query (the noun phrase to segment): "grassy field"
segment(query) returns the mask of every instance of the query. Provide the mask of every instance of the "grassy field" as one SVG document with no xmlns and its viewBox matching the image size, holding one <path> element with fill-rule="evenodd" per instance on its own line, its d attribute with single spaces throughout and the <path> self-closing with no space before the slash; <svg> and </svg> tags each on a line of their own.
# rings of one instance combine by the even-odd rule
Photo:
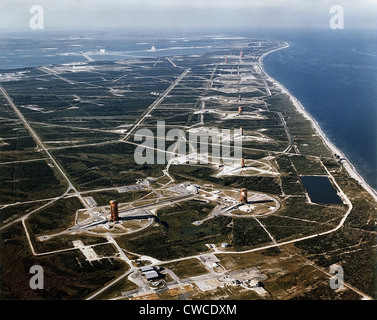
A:
<svg viewBox="0 0 377 320">
<path fill-rule="evenodd" d="M 138 233 L 127 236 L 117 238 L 119 244 L 129 251 L 152 256 L 162 260 L 166 260 L 183 257 L 207 251 L 206 243 L 220 243 L 228 239 L 231 229 L 227 225 L 230 223 L 231 219 L 227 217 L 219 217 L 208 220 L 199 226 L 192 225 L 192 222 L 206 217 L 214 207 L 214 204 L 189 200 L 178 204 L 161 209 L 157 212 L 158 222 L 156 225 Z"/>
<path fill-rule="evenodd" d="M 99 289 L 104 285 L 127 271 L 128 267 L 124 262 L 113 259 L 105 259 L 88 263 L 80 251 L 76 250 L 42 256 L 33 256 L 30 251 L 21 223 L 18 223 L 1 232 L 1 241 L 6 244 L 0 249 L 1 273 L 1 299 L 29 299 L 33 300 L 50 299 L 84 299 L 86 296 Z M 34 265 L 39 265 L 43 267 L 44 275 L 44 290 L 32 290 L 29 285 L 31 275 L 28 270 Z M 17 274 L 15 277 L 15 270 Z"/>
<path fill-rule="evenodd" d="M 18 201 L 36 200 L 49 198 L 59 196 L 65 191 L 67 187 L 60 177 L 56 175 L 53 169 L 49 165 L 49 161 L 36 161 L 34 162 L 19 162 L 0 165 L 0 174 L 1 178 L 0 193 L 0 204 L 14 203 Z"/>
<path fill-rule="evenodd" d="M 171 263 L 162 264 L 161 266 L 170 270 L 174 272 L 178 277 L 182 279 L 183 278 L 192 277 L 204 274 L 207 274 L 209 271 L 198 259 L 194 258 L 190 259 L 175 262 Z"/>
<path fill-rule="evenodd" d="M 138 179 L 144 179 L 148 177 L 159 177 L 163 175 L 162 170 L 165 166 L 161 165 L 150 165 L 146 164 L 142 165 L 135 164 L 134 155 L 135 146 L 124 143 L 115 143 L 105 145 L 84 147 L 71 149 L 55 150 L 53 154 L 65 169 L 70 177 L 75 182 L 79 189 L 83 191 L 95 189 L 114 187 L 135 184 Z"/>
</svg>

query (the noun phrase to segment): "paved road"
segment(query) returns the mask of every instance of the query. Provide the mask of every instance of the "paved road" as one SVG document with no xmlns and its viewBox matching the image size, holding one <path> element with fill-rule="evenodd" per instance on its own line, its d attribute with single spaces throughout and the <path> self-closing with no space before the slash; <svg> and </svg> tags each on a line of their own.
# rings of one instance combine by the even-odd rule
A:
<svg viewBox="0 0 377 320">
<path fill-rule="evenodd" d="M 297 155 L 299 152 L 296 145 L 295 144 L 293 138 L 290 133 L 289 129 L 284 118 L 280 112 L 278 112 L 278 114 L 280 118 L 285 130 L 290 142 L 290 146 L 284 151 L 287 152 L 288 152 L 289 149 L 294 148 Z"/>
<path fill-rule="evenodd" d="M 66 181 L 68 185 L 67 193 L 70 189 L 74 191 L 74 195 L 78 197 L 86 209 L 91 213 L 92 213 L 91 209 L 81 195 L 74 186 L 66 174 L 61 167 L 54 158 L 46 147 L 41 139 L 38 135 L 30 125 L 23 115 L 16 106 L 13 101 L 4 88 L 0 85 L 0 90 L 17 116 L 23 123 L 25 127 L 36 143 L 40 149 L 41 149 L 46 153 L 53 164 L 60 174 Z"/>
<path fill-rule="evenodd" d="M 182 79 L 190 70 L 190 68 L 188 68 L 177 78 L 161 96 L 150 105 L 144 114 L 141 118 L 129 131 L 124 138 L 120 140 L 123 141 L 127 140 L 137 127 L 139 127 L 146 117 L 150 116 L 149 115 L 153 110 L 155 108 L 161 103 L 170 92 Z"/>
</svg>

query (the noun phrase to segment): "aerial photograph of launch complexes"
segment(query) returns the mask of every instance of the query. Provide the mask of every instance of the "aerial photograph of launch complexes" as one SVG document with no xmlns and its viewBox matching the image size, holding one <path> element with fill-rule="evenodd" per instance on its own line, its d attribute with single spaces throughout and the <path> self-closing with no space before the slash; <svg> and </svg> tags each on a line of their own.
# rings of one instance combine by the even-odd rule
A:
<svg viewBox="0 0 377 320">
<path fill-rule="evenodd" d="M 377 298 L 376 265 L 377 195 L 358 173 L 348 159 L 325 135 L 319 125 L 296 97 L 265 71 L 264 60 L 268 55 L 287 50 L 289 41 L 217 33 L 197 36 L 133 37 L 122 40 L 135 49 L 132 54 L 117 52 L 107 46 L 88 46 L 91 37 L 73 32 L 67 37 L 52 37 L 41 50 L 46 56 L 34 64 L 18 67 L 0 68 L 0 300 L 87 300 L 156 301 L 299 300 L 373 300 Z M 20 47 L 16 37 L 10 41 L 9 57 L 34 49 L 37 40 L 24 41 Z M 4 49 L 0 58 L 4 59 L 8 51 Z"/>
</svg>

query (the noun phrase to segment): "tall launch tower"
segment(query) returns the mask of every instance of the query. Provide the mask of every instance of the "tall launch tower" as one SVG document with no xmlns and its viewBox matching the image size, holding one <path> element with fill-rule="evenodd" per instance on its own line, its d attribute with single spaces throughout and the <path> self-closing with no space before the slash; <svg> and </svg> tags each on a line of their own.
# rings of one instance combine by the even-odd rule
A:
<svg viewBox="0 0 377 320">
<path fill-rule="evenodd" d="M 115 200 L 111 200 L 110 203 L 111 207 L 110 208 L 111 217 L 111 221 L 117 221 L 119 218 L 118 206 L 118 202 Z"/>
</svg>

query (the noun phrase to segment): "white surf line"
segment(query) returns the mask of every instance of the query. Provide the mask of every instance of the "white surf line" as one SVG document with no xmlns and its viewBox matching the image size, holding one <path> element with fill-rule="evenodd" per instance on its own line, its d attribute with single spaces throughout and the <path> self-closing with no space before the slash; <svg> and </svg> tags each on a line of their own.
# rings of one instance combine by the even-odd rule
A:
<svg viewBox="0 0 377 320">
<path fill-rule="evenodd" d="M 337 226 L 332 229 L 322 232 L 286 241 L 278 242 L 277 243 L 239 252 L 237 251 L 227 251 L 221 252 L 224 254 L 230 254 L 245 253 L 254 252 L 274 247 L 281 246 L 298 242 L 333 233 L 341 228 L 351 212 L 353 208 L 353 204 L 352 203 L 347 196 L 343 191 L 335 180 L 335 179 L 325 166 L 322 164 L 328 175 L 331 180 L 338 190 L 344 202 L 348 205 L 348 209 L 341 220 Z M 340 153 L 338 149 L 333 146 L 324 134 L 318 125 L 312 117 L 307 113 L 303 107 L 297 103 L 294 103 L 298 110 L 308 117 L 313 123 L 313 127 L 320 133 L 325 142 L 329 144 L 329 149 Z M 291 97 L 292 101 L 295 101 L 293 96 L 280 84 L 277 85 L 281 90 L 286 93 Z M 273 50 L 264 54 L 263 56 L 267 54 L 287 47 L 287 46 L 277 49 Z M 373 198 L 377 199 L 377 192 Z"/>
<path fill-rule="evenodd" d="M 338 155 L 342 158 L 341 162 L 343 166 L 350 176 L 358 182 L 374 199 L 377 203 L 377 191 L 368 184 L 364 179 L 357 171 L 351 162 L 346 157 L 343 152 L 338 149 L 327 137 L 317 122 L 306 110 L 302 105 L 299 100 L 292 95 L 283 85 L 267 74 L 267 73 L 263 68 L 263 59 L 266 55 L 279 50 L 284 49 L 289 47 L 289 43 L 286 43 L 285 46 L 269 51 L 265 53 L 261 56 L 259 60 L 259 64 L 265 74 L 283 93 L 287 94 L 299 113 L 300 112 L 307 120 L 309 120 L 313 127 L 318 134 L 322 139 L 329 150 Z"/>
</svg>

